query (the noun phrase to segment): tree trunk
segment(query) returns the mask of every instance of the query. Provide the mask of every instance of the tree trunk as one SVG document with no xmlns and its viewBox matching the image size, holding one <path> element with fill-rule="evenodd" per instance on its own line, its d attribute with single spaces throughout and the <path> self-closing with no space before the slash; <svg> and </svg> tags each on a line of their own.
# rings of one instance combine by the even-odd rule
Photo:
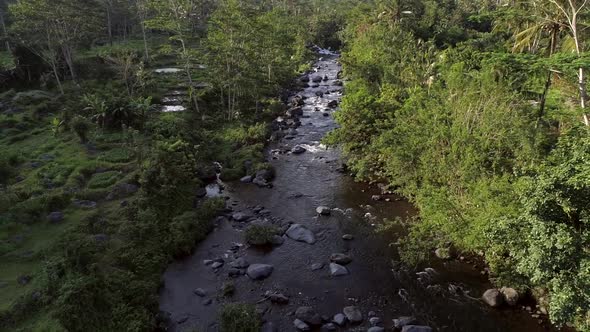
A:
<svg viewBox="0 0 590 332">
<path fill-rule="evenodd" d="M 51 61 L 50 65 L 51 65 L 54 76 L 56 80 L 58 87 L 60 91 L 61 95 L 64 95 L 64 91 L 61 82 L 57 68 L 57 63 L 56 65 L 55 61 Z"/>
<path fill-rule="evenodd" d="M 0 13 L 0 24 L 3 30 L 3 34 L 6 39 L 5 42 L 6 51 L 10 53 L 11 51 L 10 43 L 8 39 L 8 35 L 7 30 L 4 19 L 4 13 L 3 9 Z"/>
<path fill-rule="evenodd" d="M 111 9 L 109 4 L 107 3 L 106 13 L 107 19 L 107 26 L 109 41 L 110 46 L 114 45 L 113 44 L 112 24 L 111 13 Z"/>
<path fill-rule="evenodd" d="M 541 119 L 544 115 L 545 111 L 546 99 L 548 92 L 552 83 L 552 79 L 553 73 L 549 70 L 540 103 L 540 106 L 538 118 Z M 549 46 L 549 57 L 551 57 L 555 51 L 556 46 L 557 42 L 557 35 L 559 27 L 558 25 L 552 29 L 550 45 Z"/>
<path fill-rule="evenodd" d="M 585 110 L 586 106 L 587 95 L 584 68 L 580 67 L 578 71 L 578 85 L 580 100 L 580 106 L 582 110 L 584 123 L 586 126 L 590 126 L 590 120 L 587 115 Z M 572 10 L 572 17 L 570 23 L 570 27 L 575 45 L 576 53 L 579 57 L 581 54 L 581 49 L 577 26 L 577 15 L 579 11 L 570 3 Z"/>
<path fill-rule="evenodd" d="M 74 65 L 73 61 L 72 52 L 69 46 L 63 46 L 62 49 L 64 57 L 65 60 L 71 75 L 72 80 L 77 83 L 77 79 Z"/>
<path fill-rule="evenodd" d="M 148 48 L 146 32 L 145 25 L 142 18 L 141 27 L 144 46 L 144 58 L 145 62 L 148 62 L 149 60 L 149 52 Z"/>
</svg>

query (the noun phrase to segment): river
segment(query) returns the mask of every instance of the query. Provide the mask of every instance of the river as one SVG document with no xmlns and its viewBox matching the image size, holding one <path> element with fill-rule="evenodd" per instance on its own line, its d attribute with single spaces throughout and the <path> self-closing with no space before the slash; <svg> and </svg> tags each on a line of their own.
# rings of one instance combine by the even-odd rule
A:
<svg viewBox="0 0 590 332">
<path fill-rule="evenodd" d="M 321 315 L 331 317 L 351 305 L 359 307 L 365 319 L 360 325 L 339 327 L 338 331 L 366 331 L 369 326 L 368 313 L 373 311 L 387 329 L 392 327 L 392 319 L 402 316 L 415 316 L 419 325 L 427 325 L 438 331 L 547 331 L 554 330 L 545 322 L 540 322 L 520 307 L 491 309 L 478 299 L 485 289 L 491 287 L 486 277 L 481 275 L 481 269 L 460 261 L 434 261 L 431 266 L 436 272 L 428 282 L 420 282 L 416 273 L 429 266 L 422 266 L 416 271 L 399 267 L 395 248 L 389 245 L 395 240 L 395 234 L 376 233 L 375 228 L 384 218 L 405 217 L 416 213 L 411 204 L 393 195 L 384 196 L 389 200 L 373 201 L 372 196 L 380 193 L 378 188 L 357 182 L 342 172 L 339 150 L 322 147 L 319 140 L 336 126 L 333 115 L 336 109 L 326 107 L 331 100 L 340 101 L 342 87 L 334 84 L 340 68 L 337 55 L 324 52 L 315 64 L 316 72 L 309 75 L 329 78 L 315 87 L 313 82 L 299 94 L 305 96 L 304 114 L 295 136 L 269 145 L 268 158 L 277 171 L 272 188 L 262 188 L 250 183 L 227 183 L 224 192 L 232 209 L 278 225 L 293 223 L 301 224 L 315 233 L 316 241 L 313 245 L 295 241 L 284 236 L 284 243 L 271 249 L 260 249 L 246 245 L 243 234 L 247 223 L 232 221 L 228 218 L 220 219 L 217 226 L 207 239 L 197 246 L 193 255 L 170 265 L 163 276 L 163 286 L 160 293 L 160 309 L 171 315 L 170 331 L 182 331 L 195 328 L 199 331 L 218 331 L 218 312 L 225 302 L 243 302 L 255 304 L 266 322 L 272 322 L 277 331 L 294 331 L 294 311 L 301 306 L 311 306 Z M 228 277 L 229 263 L 237 257 L 243 257 L 250 263 L 271 264 L 274 268 L 272 274 L 262 281 L 253 281 L 248 276 Z M 346 253 L 353 261 L 346 265 L 349 275 L 332 277 L 328 265 L 332 253 Z M 275 304 L 264 300 L 266 291 L 281 293 L 289 297 L 289 304 Z M 219 295 L 219 290 L 227 280 L 232 280 L 236 290 L 232 297 L 224 298 Z M 203 262 L 220 256 L 226 263 L 216 270 Z M 318 216 L 315 208 L 321 205 L 333 208 L 331 216 Z M 287 152 L 297 144 L 308 150 L 300 155 Z M 313 263 L 324 263 L 323 269 L 312 270 Z M 206 291 L 204 297 L 194 294 L 196 288 Z M 353 240 L 341 239 L 344 234 L 353 235 Z M 464 291 L 454 292 L 455 286 Z"/>
</svg>

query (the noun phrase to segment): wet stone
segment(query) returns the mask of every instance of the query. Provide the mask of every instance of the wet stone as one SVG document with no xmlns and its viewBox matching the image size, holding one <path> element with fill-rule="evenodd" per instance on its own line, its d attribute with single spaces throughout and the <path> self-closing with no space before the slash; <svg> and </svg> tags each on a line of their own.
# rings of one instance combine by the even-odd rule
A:
<svg viewBox="0 0 590 332">
<path fill-rule="evenodd" d="M 202 301 L 202 303 L 204 306 L 208 306 L 208 305 L 212 304 L 213 300 L 212 302 L 212 299 L 206 299 Z"/>
<path fill-rule="evenodd" d="M 382 322 L 382 320 L 378 317 L 371 317 L 369 320 L 371 326 L 377 326 L 381 324 Z"/>
<path fill-rule="evenodd" d="M 305 148 L 299 145 L 297 145 L 291 149 L 291 153 L 294 154 L 301 154 L 307 151 Z"/>
<path fill-rule="evenodd" d="M 295 319 L 293 322 L 293 324 L 295 327 L 297 329 L 301 331 L 309 331 L 311 330 L 310 326 L 306 324 L 306 323 L 299 319 Z"/>
<path fill-rule="evenodd" d="M 403 316 L 396 319 L 393 319 L 393 322 L 394 328 L 399 329 L 400 329 L 405 326 L 408 325 L 416 324 L 417 322 L 416 318 L 409 316 Z"/>
<path fill-rule="evenodd" d="M 238 258 L 229 264 L 231 267 L 239 269 L 247 268 L 250 264 L 249 263 L 245 258 L 241 257 L 239 258 Z"/>
<path fill-rule="evenodd" d="M 200 297 L 202 297 L 206 296 L 206 291 L 202 288 L 198 288 L 193 291 L 194 294 Z"/>
<path fill-rule="evenodd" d="M 296 309 L 295 316 L 296 318 L 301 320 L 308 324 L 317 326 L 322 324 L 322 320 L 320 316 L 312 307 L 307 306 L 303 306 Z"/>
<path fill-rule="evenodd" d="M 335 277 L 340 276 L 348 275 L 349 273 L 348 269 L 345 267 L 341 265 L 334 263 L 330 263 L 330 270 L 331 276 Z"/>
<path fill-rule="evenodd" d="M 316 208 L 316 212 L 317 214 L 327 216 L 331 214 L 331 209 L 329 207 L 325 206 L 320 206 Z"/>
<path fill-rule="evenodd" d="M 224 263 L 222 262 L 215 262 L 211 264 L 211 266 L 213 269 L 217 269 L 223 266 Z"/>
<path fill-rule="evenodd" d="M 343 309 L 343 312 L 347 319 L 352 323 L 358 323 L 362 322 L 363 318 L 362 314 L 359 308 L 354 306 L 348 306 Z"/>
<path fill-rule="evenodd" d="M 333 320 L 333 322 L 340 326 L 344 326 L 346 324 L 347 320 L 347 319 L 345 315 L 341 313 L 337 313 L 339 314 L 334 315 Z"/>
<path fill-rule="evenodd" d="M 315 236 L 312 231 L 299 224 L 294 224 L 290 226 L 286 232 L 286 235 L 290 238 L 296 241 L 303 242 L 310 244 L 314 244 L 316 241 Z"/>
<path fill-rule="evenodd" d="M 273 265 L 263 264 L 253 264 L 248 267 L 247 272 L 248 277 L 249 277 L 254 280 L 260 280 L 268 278 L 272 273 L 273 269 Z"/>
<path fill-rule="evenodd" d="M 382 327 L 376 326 L 374 326 L 370 328 L 366 331 L 369 332 L 383 332 L 386 330 Z"/>
<path fill-rule="evenodd" d="M 352 258 L 345 254 L 341 253 L 336 253 L 331 255 L 330 260 L 331 261 L 340 265 L 345 265 L 349 264 L 352 260 Z"/>
<path fill-rule="evenodd" d="M 354 236 L 350 234 L 344 234 L 342 237 L 343 240 L 345 240 L 349 241 L 354 239 Z"/>
<path fill-rule="evenodd" d="M 289 298 L 283 294 L 279 293 L 275 293 L 277 294 L 271 294 L 269 297 L 270 301 L 273 303 L 281 304 L 285 304 L 289 303 Z"/>
<path fill-rule="evenodd" d="M 321 331 L 336 331 L 337 329 L 337 327 L 332 323 L 326 323 L 328 324 L 324 324 L 321 328 Z"/>
</svg>

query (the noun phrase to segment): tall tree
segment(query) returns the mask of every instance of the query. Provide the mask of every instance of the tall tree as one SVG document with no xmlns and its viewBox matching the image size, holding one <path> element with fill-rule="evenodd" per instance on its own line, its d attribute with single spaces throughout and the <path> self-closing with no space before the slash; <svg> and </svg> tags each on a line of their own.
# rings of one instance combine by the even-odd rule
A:
<svg viewBox="0 0 590 332">
<path fill-rule="evenodd" d="M 13 31 L 21 43 L 45 59 L 51 66 L 57 80 L 59 76 L 59 66 L 62 58 L 69 72 L 72 80 L 76 81 L 77 76 L 74 64 L 74 55 L 76 50 L 82 42 L 89 40 L 99 32 L 100 27 L 97 3 L 92 0 L 69 1 L 65 0 L 21 0 L 9 6 L 14 18 L 14 22 L 11 27 Z"/>
<path fill-rule="evenodd" d="M 195 60 L 196 52 L 188 46 L 189 39 L 192 33 L 193 19 L 198 16 L 199 0 L 149 0 L 150 9 L 154 10 L 155 16 L 146 22 L 147 26 L 158 30 L 165 31 L 171 34 L 169 39 L 173 42 L 180 44 L 180 47 L 176 50 L 180 57 L 189 85 L 189 92 L 194 108 L 198 111 L 199 107 L 192 75 L 192 67 Z"/>
</svg>

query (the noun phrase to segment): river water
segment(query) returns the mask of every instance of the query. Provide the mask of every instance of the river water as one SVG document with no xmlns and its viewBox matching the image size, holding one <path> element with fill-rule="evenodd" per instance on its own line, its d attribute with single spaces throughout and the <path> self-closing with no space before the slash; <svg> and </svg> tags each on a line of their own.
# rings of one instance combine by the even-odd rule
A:
<svg viewBox="0 0 590 332">
<path fill-rule="evenodd" d="M 415 316 L 421 325 L 428 325 L 438 331 L 547 331 L 554 330 L 521 309 L 491 309 L 478 300 L 485 289 L 491 287 L 479 268 L 457 261 L 433 261 L 431 266 L 436 272 L 428 282 L 419 281 L 416 273 L 429 266 L 422 266 L 416 271 L 399 267 L 395 248 L 389 244 L 395 241 L 395 234 L 376 233 L 375 228 L 384 218 L 407 217 L 416 213 L 411 204 L 393 195 L 384 196 L 390 201 L 373 201 L 372 195 L 381 194 L 377 188 L 355 181 L 341 172 L 340 152 L 322 146 L 319 141 L 336 126 L 333 116 L 335 110 L 326 107 L 331 100 L 340 100 L 342 87 L 334 84 L 340 68 L 337 55 L 324 53 L 309 76 L 327 76 L 328 80 L 304 89 L 299 94 L 305 96 L 304 114 L 296 136 L 271 144 L 267 157 L 277 171 L 273 188 L 261 188 L 253 184 L 239 183 L 225 184 L 224 194 L 229 197 L 228 204 L 233 209 L 276 224 L 299 223 L 313 231 L 317 240 L 313 245 L 285 238 L 284 244 L 273 248 L 259 249 L 245 245 L 243 231 L 247 224 L 222 218 L 208 238 L 197 246 L 193 255 L 170 265 L 163 276 L 164 283 L 160 293 L 160 309 L 171 314 L 170 331 L 181 331 L 195 329 L 199 331 L 218 331 L 218 312 L 225 303 L 240 302 L 255 304 L 265 320 L 273 323 L 277 331 L 293 331 L 294 311 L 301 306 L 312 306 L 319 314 L 331 317 L 350 304 L 359 307 L 365 317 L 363 324 L 342 328 L 338 331 L 366 331 L 369 326 L 367 315 L 372 310 L 390 329 L 393 319 L 402 316 Z M 275 266 L 272 274 L 266 280 L 254 281 L 245 276 L 228 277 L 229 262 L 238 257 L 244 257 L 250 264 L 263 263 Z M 347 266 L 350 275 L 331 278 L 328 264 L 332 253 L 345 253 L 353 258 Z M 281 305 L 263 301 L 266 291 L 279 292 L 289 297 L 289 303 Z M 222 297 L 218 291 L 228 279 L 234 283 L 236 290 L 232 297 Z M 224 259 L 225 265 L 215 270 L 203 261 L 220 257 Z M 317 216 L 316 209 L 321 204 L 335 209 L 330 216 Z M 304 146 L 308 151 L 298 155 L 286 152 L 296 145 Z M 325 263 L 322 269 L 313 271 L 310 266 L 315 263 Z M 203 298 L 192 292 L 199 287 L 207 294 Z M 355 239 L 348 241 L 342 240 L 342 234 L 351 234 Z M 265 208 L 259 215 L 253 211 L 256 206 Z M 454 286 L 460 287 L 463 292 L 453 292 Z"/>
</svg>

